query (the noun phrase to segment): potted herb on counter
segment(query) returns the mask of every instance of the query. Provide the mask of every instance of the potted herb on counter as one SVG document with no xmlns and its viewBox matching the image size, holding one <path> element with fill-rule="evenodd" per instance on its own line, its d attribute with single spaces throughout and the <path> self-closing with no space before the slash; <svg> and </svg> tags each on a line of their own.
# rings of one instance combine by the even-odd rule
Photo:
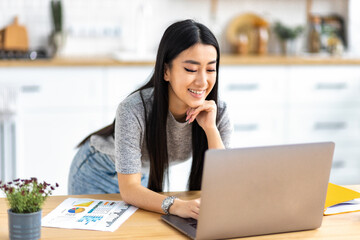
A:
<svg viewBox="0 0 360 240">
<path fill-rule="evenodd" d="M 0 188 L 5 194 L 10 207 L 8 211 L 9 229 L 9 239 L 39 239 L 41 234 L 41 222 L 42 206 L 47 197 L 50 195 L 55 188 L 59 186 L 57 183 L 53 186 L 45 182 L 39 182 L 35 177 L 30 179 L 16 179 L 10 182 L 4 183 L 0 182 Z"/>
<path fill-rule="evenodd" d="M 60 53 L 65 44 L 66 38 L 65 34 L 63 30 L 63 14 L 62 1 L 60 0 L 51 0 L 51 13 L 53 25 L 53 29 L 52 33 L 50 37 L 52 46 L 53 47 L 53 51 L 52 55 L 54 56 Z"/>
<path fill-rule="evenodd" d="M 291 54 L 295 52 L 295 47 L 294 42 L 297 37 L 302 33 L 304 28 L 301 26 L 297 26 L 292 28 L 284 25 L 280 22 L 275 22 L 273 29 L 278 38 L 279 38 L 281 46 L 281 50 L 284 55 Z"/>
</svg>

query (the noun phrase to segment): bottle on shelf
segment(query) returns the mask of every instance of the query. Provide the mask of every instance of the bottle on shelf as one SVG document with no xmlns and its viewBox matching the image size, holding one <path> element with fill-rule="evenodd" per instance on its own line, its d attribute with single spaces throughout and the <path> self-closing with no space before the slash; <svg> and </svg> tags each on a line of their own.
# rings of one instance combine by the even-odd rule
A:
<svg viewBox="0 0 360 240">
<path fill-rule="evenodd" d="M 308 48 L 309 52 L 314 53 L 319 53 L 321 49 L 321 18 L 318 16 L 311 16 L 310 21 L 310 29 L 308 39 Z"/>
</svg>

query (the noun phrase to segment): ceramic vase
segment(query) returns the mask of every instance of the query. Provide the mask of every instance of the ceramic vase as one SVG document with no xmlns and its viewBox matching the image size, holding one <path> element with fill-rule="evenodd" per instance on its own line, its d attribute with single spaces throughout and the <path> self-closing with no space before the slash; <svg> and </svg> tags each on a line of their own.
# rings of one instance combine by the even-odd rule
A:
<svg viewBox="0 0 360 240">
<path fill-rule="evenodd" d="M 65 45 L 66 39 L 66 34 L 63 32 L 54 32 L 50 37 L 50 43 L 52 47 L 52 54 L 54 57 L 58 57 L 62 55 L 61 54 Z"/>
<path fill-rule="evenodd" d="M 295 40 L 291 39 L 286 39 L 288 40 L 283 40 L 280 42 L 281 52 L 283 55 L 290 56 L 295 55 L 296 51 L 296 49 Z"/>
</svg>

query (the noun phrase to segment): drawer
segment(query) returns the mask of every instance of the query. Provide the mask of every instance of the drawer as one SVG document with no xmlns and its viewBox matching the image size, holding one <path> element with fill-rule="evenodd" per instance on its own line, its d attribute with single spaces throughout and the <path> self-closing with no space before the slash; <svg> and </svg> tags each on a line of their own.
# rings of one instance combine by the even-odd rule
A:
<svg viewBox="0 0 360 240">
<path fill-rule="evenodd" d="M 73 107 L 85 107 L 102 106 L 102 81 L 103 73 L 100 68 L 92 68 L 84 67 L 82 68 L 19 68 L 14 68 L 3 72 L 2 78 L 7 82 L 19 89 L 19 103 L 21 107 L 27 110 L 36 109 L 52 109 L 58 107 L 70 108 Z"/>
<path fill-rule="evenodd" d="M 340 144 L 336 144 L 338 145 L 335 145 L 335 149 L 332 168 L 335 169 L 340 169 L 355 168 L 360 169 L 360 150 L 354 146 L 350 147 L 345 146 Z M 360 145 L 360 141 L 355 143 L 357 143 L 357 145 Z M 360 176 L 360 172 L 359 170 L 359 174 Z"/>
<path fill-rule="evenodd" d="M 340 185 L 348 185 L 359 184 L 360 180 L 360 168 L 344 168 L 342 169 L 332 169 L 331 172 L 329 182 Z"/>
<path fill-rule="evenodd" d="M 285 69 L 281 67 L 253 67 L 255 66 L 238 67 L 224 66 L 226 67 L 221 67 L 219 77 L 219 92 L 220 98 L 228 102 L 232 101 L 244 105 L 263 103 L 279 103 L 284 100 L 285 86 Z"/>
<path fill-rule="evenodd" d="M 48 181 L 53 183 L 57 182 L 61 186 L 54 193 L 57 195 L 67 195 L 67 184 L 69 171 L 71 162 L 77 151 L 76 146 L 88 135 L 104 126 L 101 121 L 101 111 L 90 111 L 82 111 L 63 113 L 65 112 L 47 113 L 38 113 L 24 114 L 19 117 L 17 128 L 18 135 L 16 140 L 17 174 L 24 177 L 31 177 L 35 176 L 39 179 Z M 48 170 L 53 168 L 53 172 Z"/>
<path fill-rule="evenodd" d="M 336 145 L 334 154 L 333 163 L 330 176 L 330 182 L 341 185 L 356 184 L 360 184 L 360 151 L 358 147 L 351 147 Z M 357 142 L 359 146 L 360 142 Z"/>
<path fill-rule="evenodd" d="M 120 67 L 108 68 L 106 71 L 105 94 L 106 98 L 105 103 L 106 106 L 110 106 L 116 110 L 116 108 L 121 101 L 125 98 L 132 92 L 143 85 L 149 79 L 151 74 L 152 74 L 153 68 L 149 66 L 144 66 L 142 67 L 137 66 L 133 67 Z"/>
<path fill-rule="evenodd" d="M 284 142 L 284 129 L 283 125 L 284 121 L 284 113 L 279 109 L 257 108 L 258 109 L 246 108 L 242 109 L 238 107 L 239 108 L 229 108 L 229 113 L 230 117 L 233 127 L 233 133 L 231 143 L 232 147 L 258 146 L 265 145 L 273 145 L 280 144 Z"/>
<path fill-rule="evenodd" d="M 360 96 L 360 72 L 358 67 L 347 66 L 343 67 L 339 66 L 317 66 L 315 67 L 297 67 L 292 68 L 289 83 L 289 101 L 293 103 L 308 103 L 312 104 L 321 103 L 326 103 L 338 106 L 343 106 L 350 103 L 360 103 L 359 94 Z"/>
<path fill-rule="evenodd" d="M 290 142 L 302 142 L 325 141 L 333 141 L 336 143 L 348 143 L 360 140 L 360 114 L 358 109 L 330 109 L 316 108 L 308 109 L 300 108 L 294 109 L 294 108 L 290 110 L 288 125 L 288 137 Z"/>
</svg>

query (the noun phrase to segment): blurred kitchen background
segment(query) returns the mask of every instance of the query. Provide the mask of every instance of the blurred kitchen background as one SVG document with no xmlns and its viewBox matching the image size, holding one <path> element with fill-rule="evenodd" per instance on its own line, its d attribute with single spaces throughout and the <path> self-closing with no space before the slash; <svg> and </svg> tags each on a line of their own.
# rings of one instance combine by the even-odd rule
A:
<svg viewBox="0 0 360 240">
<path fill-rule="evenodd" d="M 233 146 L 237 147 L 319 141 L 335 141 L 336 149 L 330 182 L 341 184 L 360 184 L 360 59 L 360 1 L 353 0 L 133 0 L 0 0 L 0 180 L 9 180 L 16 177 L 34 177 L 61 184 L 55 194 L 67 194 L 67 174 L 78 143 L 90 133 L 112 122 L 117 104 L 133 90 L 145 82 L 151 73 L 158 44 L 166 27 L 178 20 L 192 18 L 208 26 L 218 38 L 222 53 L 220 76 L 220 96 L 228 103 L 234 126 Z M 184 190 L 190 161 L 171 169 L 173 182 L 169 190 Z"/>
</svg>

